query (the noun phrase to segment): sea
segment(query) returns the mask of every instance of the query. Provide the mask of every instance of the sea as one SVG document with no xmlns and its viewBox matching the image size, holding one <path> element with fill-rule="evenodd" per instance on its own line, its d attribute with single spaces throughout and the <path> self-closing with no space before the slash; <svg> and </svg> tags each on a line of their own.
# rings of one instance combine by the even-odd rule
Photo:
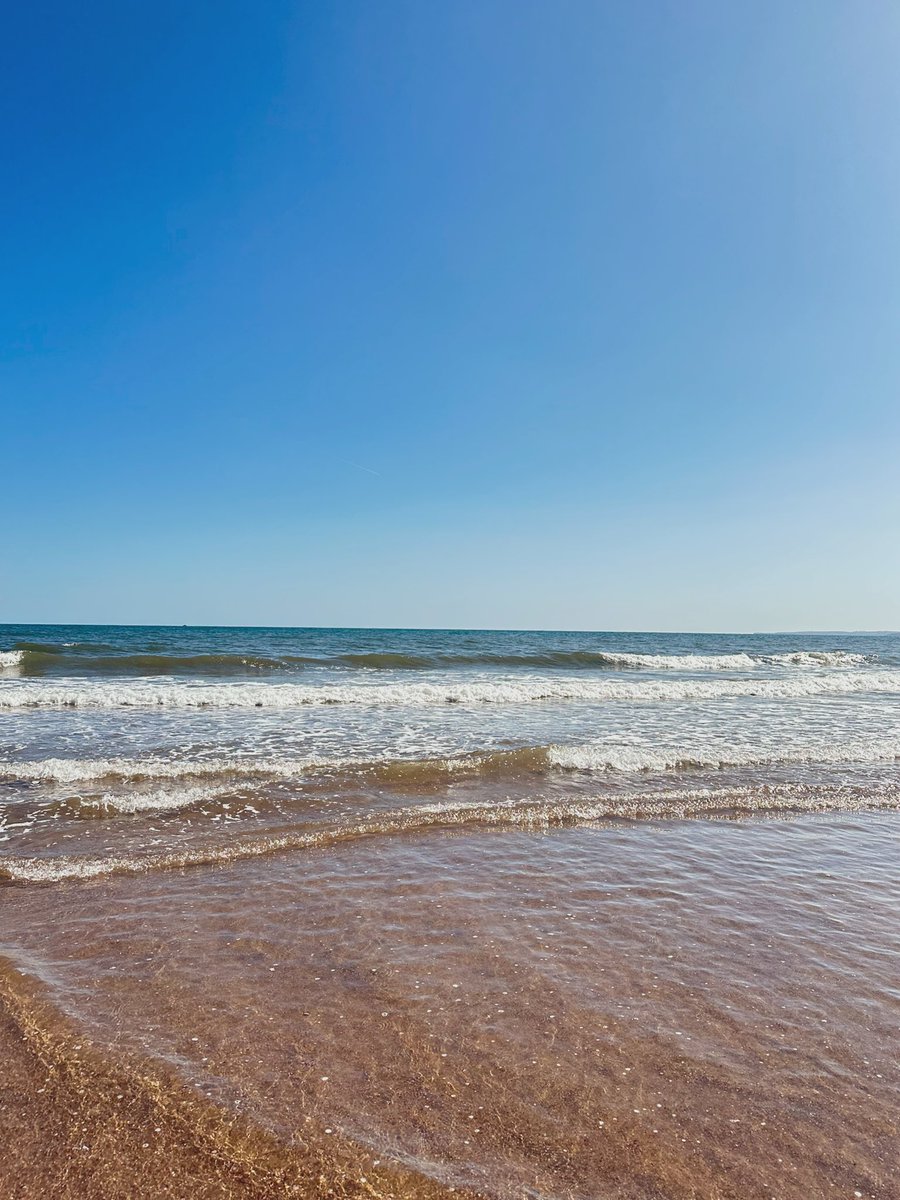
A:
<svg viewBox="0 0 900 1200">
<path fill-rule="evenodd" d="M 5 625 L 0 639 L 0 958 L 9 994 L 35 1005 L 111 1063 L 224 1119 L 242 1121 L 298 1170 L 310 1162 L 336 1194 L 564 1199 L 900 1197 L 900 634 L 886 633 L 711 634 Z"/>
</svg>

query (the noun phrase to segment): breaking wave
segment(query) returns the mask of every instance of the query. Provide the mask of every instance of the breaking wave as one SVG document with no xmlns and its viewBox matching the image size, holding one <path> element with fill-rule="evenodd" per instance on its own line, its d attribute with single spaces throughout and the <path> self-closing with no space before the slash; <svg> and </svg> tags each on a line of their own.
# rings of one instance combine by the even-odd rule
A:
<svg viewBox="0 0 900 1200">
<path fill-rule="evenodd" d="M 73 759 L 57 758 L 32 761 L 0 761 L 0 780 L 63 785 L 193 781 L 204 780 L 207 784 L 181 800 L 191 789 L 164 791 L 126 810 L 167 806 L 167 796 L 178 807 L 208 796 L 208 783 L 323 778 L 328 786 L 348 779 L 384 785 L 419 787 L 476 777 L 512 777 L 553 772 L 612 773 L 628 774 L 696 770 L 803 765 L 870 764 L 900 761 L 900 737 L 804 743 L 767 748 L 754 744 L 667 745 L 651 744 L 549 744 L 418 759 L 293 758 L 212 757 L 192 759 L 143 758 Z M 121 807 L 120 798 L 113 792 L 104 799 L 113 807 Z M 131 805 L 132 797 L 122 796 L 122 803 Z"/>
<path fill-rule="evenodd" d="M 84 707 L 89 708 L 150 707 L 193 708 L 263 708 L 284 709 L 314 705 L 401 706 L 426 707 L 448 704 L 472 705 L 578 701 L 600 703 L 613 700 L 646 701 L 710 700 L 733 697 L 794 698 L 865 693 L 900 693 L 900 670 L 850 670 L 798 672 L 775 677 L 700 679 L 634 679 L 570 676 L 513 676 L 466 679 L 305 684 L 281 682 L 158 682 L 151 679 L 107 680 L 87 683 L 79 680 L 0 680 L 0 709 Z"/>
<path fill-rule="evenodd" d="M 365 671 L 441 670 L 454 667 L 527 669 L 689 671 L 751 671 L 761 668 L 817 668 L 862 666 L 867 656 L 839 649 L 828 651 L 798 651 L 775 654 L 691 654 L 675 655 L 559 649 L 528 653 L 435 653 L 428 655 L 389 652 L 355 653 L 315 656 L 236 653 L 175 654 L 152 651 L 117 653 L 114 647 L 103 644 L 81 643 L 61 644 L 20 642 L 11 650 L 0 651 L 0 669 L 16 671 L 25 677 L 49 674 L 157 676 L 249 676 L 315 668 L 349 668 Z"/>
<path fill-rule="evenodd" d="M 228 797 L 233 794 L 229 791 L 223 791 L 223 786 L 195 786 L 164 787 L 148 790 L 125 792 L 106 792 L 85 797 L 71 797 L 61 804 L 55 806 L 54 811 L 60 814 L 94 817 L 119 814 L 130 815 L 171 812 L 211 803 L 224 796 Z"/>
<path fill-rule="evenodd" d="M 200 778 L 229 780 L 242 779 L 296 779 L 318 774 L 355 776 L 386 783 L 421 783 L 469 775 L 488 776 L 546 769 L 550 764 L 549 754 L 552 747 L 530 746 L 508 750 L 482 751 L 452 756 L 412 759 L 384 758 L 368 759 L 307 757 L 256 759 L 225 756 L 193 759 L 48 759 L 32 761 L 0 761 L 0 779 L 28 782 L 72 784 L 103 781 L 136 782 Z"/>
</svg>

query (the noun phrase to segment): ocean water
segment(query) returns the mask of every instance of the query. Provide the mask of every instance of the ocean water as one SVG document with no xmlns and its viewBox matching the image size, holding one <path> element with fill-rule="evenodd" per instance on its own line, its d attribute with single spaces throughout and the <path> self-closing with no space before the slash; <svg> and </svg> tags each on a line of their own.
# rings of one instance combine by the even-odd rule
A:
<svg viewBox="0 0 900 1200">
<path fill-rule="evenodd" d="M 468 1188 L 483 1196 L 897 1196 L 900 867 L 900 636 L 893 634 L 680 635 L 611 633 L 0 626 L 0 872 L 5 962 L 17 978 L 31 978 L 106 1051 L 173 1065 L 203 1102 L 241 1113 L 293 1147 L 299 1134 L 325 1145 L 336 1138 L 362 1173 L 389 1162 L 436 1188 Z"/>
<path fill-rule="evenodd" d="M 750 636 L 426 631 L 0 626 L 0 871 L 14 879 L 55 879 L 269 851 L 273 846 L 343 836 L 347 826 L 386 829 L 448 823 L 552 824 L 595 817 L 732 809 L 740 811 L 894 805 L 900 776 L 900 637 L 893 635 L 766 635 Z"/>
</svg>

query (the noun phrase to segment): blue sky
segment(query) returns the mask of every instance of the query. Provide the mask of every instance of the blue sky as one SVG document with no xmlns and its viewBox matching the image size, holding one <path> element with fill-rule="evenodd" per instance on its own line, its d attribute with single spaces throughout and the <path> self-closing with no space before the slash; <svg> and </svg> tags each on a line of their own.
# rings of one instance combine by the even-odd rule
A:
<svg viewBox="0 0 900 1200">
<path fill-rule="evenodd" d="M 721 630 L 900 627 L 900 71 L 900 11 L 891 3 L 506 2 L 102 3 L 35 3 L 8 11 L 2 55 L 2 516 L 0 620 Z"/>
</svg>

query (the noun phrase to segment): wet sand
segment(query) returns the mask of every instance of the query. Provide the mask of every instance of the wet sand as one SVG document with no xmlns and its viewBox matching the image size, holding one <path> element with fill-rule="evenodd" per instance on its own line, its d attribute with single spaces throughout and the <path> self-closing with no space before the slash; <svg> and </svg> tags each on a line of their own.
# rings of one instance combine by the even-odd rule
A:
<svg viewBox="0 0 900 1200">
<path fill-rule="evenodd" d="M 0 1174 L 9 1196 L 455 1196 L 701 1200 L 813 1200 L 844 1196 L 892 1200 L 900 1194 L 900 958 L 898 814 L 855 814 L 757 820 L 623 822 L 538 833 L 503 830 L 386 837 L 206 868 L 1 890 L 8 962 L 3 1038 L 9 1052 L 0 1120 Z"/>
<path fill-rule="evenodd" d="M 252 1124 L 205 1102 L 157 1064 L 133 1060 L 113 1062 L 22 980 L 0 979 L 0 1194 L 7 1200 L 184 1200 L 270 1200 L 274 1197 L 326 1197 L 377 1200 L 414 1196 L 437 1200 L 446 1190 L 405 1170 L 367 1166 L 353 1147 L 312 1148 L 286 1145 Z"/>
</svg>

